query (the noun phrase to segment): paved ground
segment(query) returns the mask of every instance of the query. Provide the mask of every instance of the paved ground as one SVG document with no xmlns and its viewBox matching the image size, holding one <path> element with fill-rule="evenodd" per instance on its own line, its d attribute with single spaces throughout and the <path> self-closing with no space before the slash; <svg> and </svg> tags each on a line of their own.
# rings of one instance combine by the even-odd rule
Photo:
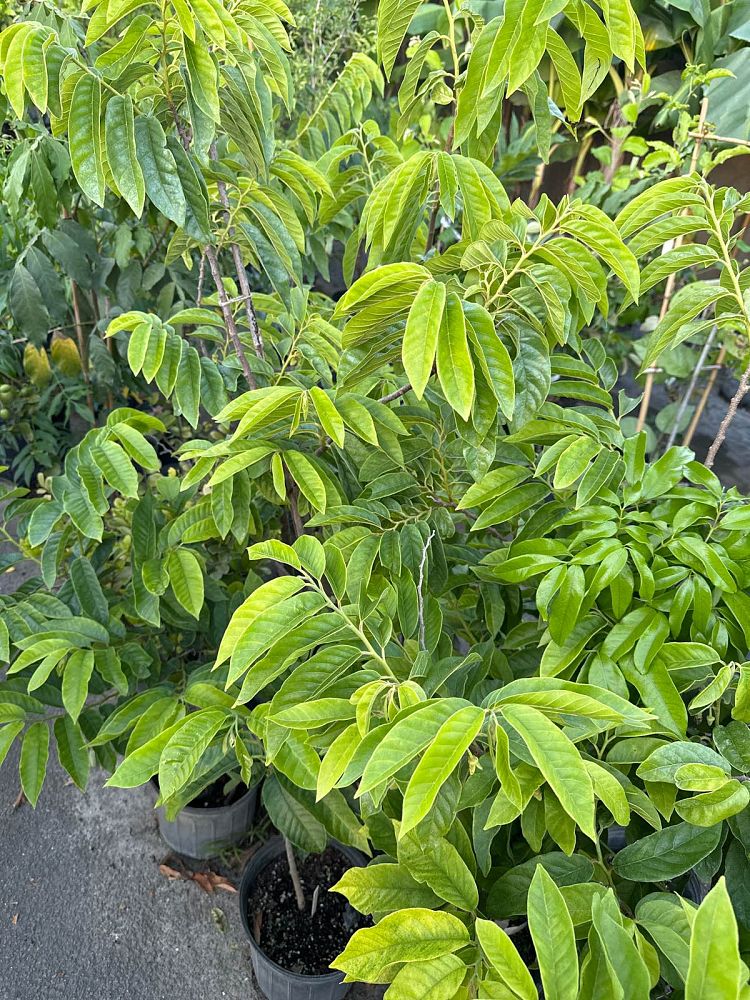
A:
<svg viewBox="0 0 750 1000">
<path fill-rule="evenodd" d="M 53 767 L 35 813 L 27 804 L 13 810 L 18 775 L 11 760 L 0 773 L 0 1000 L 201 1000 L 255 998 L 250 962 L 235 896 L 221 891 L 209 896 L 193 882 L 168 881 L 157 866 L 169 853 L 157 833 L 149 790 L 102 789 L 95 780 L 85 796 L 67 782 L 61 769 Z"/>
</svg>

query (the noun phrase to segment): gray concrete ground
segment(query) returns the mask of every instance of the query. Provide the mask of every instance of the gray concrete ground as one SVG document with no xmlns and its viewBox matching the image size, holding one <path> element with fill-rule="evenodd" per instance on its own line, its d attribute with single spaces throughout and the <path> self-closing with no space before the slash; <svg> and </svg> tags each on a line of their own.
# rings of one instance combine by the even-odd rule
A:
<svg viewBox="0 0 750 1000">
<path fill-rule="evenodd" d="M 61 769 L 54 764 L 35 812 L 26 804 L 14 810 L 18 776 L 12 760 L 0 772 L 0 1000 L 254 1000 L 256 993 L 236 895 L 220 891 L 208 896 L 195 882 L 169 881 L 159 872 L 159 864 L 169 853 L 158 834 L 149 789 L 104 789 L 95 776 L 85 796 L 69 783 Z"/>
<path fill-rule="evenodd" d="M 153 810 L 153 796 L 148 788 L 126 790 L 102 788 L 103 776 L 95 774 L 85 795 L 72 785 L 54 761 L 35 812 L 27 803 L 14 809 L 18 788 L 16 759 L 9 759 L 0 770 L 0 1000 L 255 1000 L 261 996 L 253 981 L 249 949 L 240 920 L 238 896 L 218 889 L 209 895 L 194 882 L 169 880 L 158 869 L 163 860 L 174 866 L 174 857 L 160 839 Z M 375 1000 L 383 991 L 357 984 L 351 991 L 348 1000 Z M 196 870 L 217 869 L 211 862 L 195 862 Z"/>
</svg>

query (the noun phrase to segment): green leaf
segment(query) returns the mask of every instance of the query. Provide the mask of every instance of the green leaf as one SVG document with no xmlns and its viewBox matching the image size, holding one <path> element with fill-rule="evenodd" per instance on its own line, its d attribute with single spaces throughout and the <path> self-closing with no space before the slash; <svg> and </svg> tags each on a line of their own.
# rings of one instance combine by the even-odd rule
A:
<svg viewBox="0 0 750 1000">
<path fill-rule="evenodd" d="M 437 341 L 437 373 L 440 384 L 446 399 L 453 409 L 465 420 L 469 420 L 474 399 L 475 384 L 473 363 L 469 352 L 465 319 L 461 301 L 456 293 L 450 292 L 447 297 L 440 324 Z"/>
<path fill-rule="evenodd" d="M 537 1000 L 538 996 L 537 990 L 530 973 L 508 935 L 495 922 L 478 918 L 475 925 L 478 940 L 485 955 L 502 982 L 519 1000 Z"/>
<path fill-rule="evenodd" d="M 90 759 L 85 737 L 78 724 L 71 717 L 63 716 L 55 719 L 54 728 L 58 756 L 60 763 L 81 790 L 85 790 L 87 785 L 90 767 Z"/>
<path fill-rule="evenodd" d="M 542 865 L 538 865 L 530 885 L 527 902 L 529 930 L 533 940 L 546 1000 L 577 1000 L 579 972 L 574 930 L 571 917 L 560 890 Z"/>
<path fill-rule="evenodd" d="M 124 496 L 138 498 L 138 476 L 127 454 L 120 445 L 111 440 L 104 440 L 99 445 L 92 449 L 92 457 L 102 472 L 109 485 Z"/>
<path fill-rule="evenodd" d="M 204 601 L 204 587 L 203 574 L 199 560 L 192 551 L 184 548 L 178 548 L 170 551 L 167 557 L 167 569 L 174 594 L 177 600 L 186 611 L 195 618 L 199 617 Z"/>
<path fill-rule="evenodd" d="M 129 95 L 110 97 L 107 105 L 105 117 L 105 131 L 107 158 L 117 189 L 137 216 L 142 216 L 145 198 L 145 183 L 136 147 L 134 114 L 132 100 Z"/>
<path fill-rule="evenodd" d="M 200 759 L 218 732 L 228 724 L 232 717 L 224 709 L 210 708 L 189 715 L 165 745 L 160 757 L 158 771 L 161 796 L 166 799 L 183 787 L 190 779 Z"/>
<path fill-rule="evenodd" d="M 63 704 L 72 721 L 76 722 L 85 703 L 88 693 L 89 682 L 94 668 L 94 651 L 89 649 L 80 649 L 74 651 L 69 657 L 64 669 L 62 684 L 62 696 Z"/>
<path fill-rule="evenodd" d="M 385 996 L 389 1000 L 453 1000 L 465 977 L 467 968 L 463 960 L 453 953 L 424 961 L 408 962 L 397 972 Z"/>
<path fill-rule="evenodd" d="M 432 907 L 440 905 L 439 899 L 429 887 L 418 882 L 402 864 L 378 863 L 365 867 L 354 867 L 348 870 L 331 890 L 343 894 L 354 907 L 362 913 L 375 914 L 384 914 L 411 906 Z"/>
<path fill-rule="evenodd" d="M 314 508 L 322 512 L 326 509 L 327 496 L 324 482 L 314 465 L 304 453 L 293 450 L 283 452 L 283 458 L 289 472 L 303 495 Z"/>
<path fill-rule="evenodd" d="M 21 748 L 19 770 L 22 788 L 25 795 L 30 804 L 35 808 L 45 779 L 49 752 L 50 732 L 46 722 L 40 721 L 32 724 L 25 733 Z"/>
<path fill-rule="evenodd" d="M 412 829 L 426 816 L 433 804 L 441 787 L 456 767 L 482 727 L 484 720 L 484 710 L 474 706 L 468 706 L 457 712 L 445 721 L 415 769 L 404 795 L 400 837 Z"/>
<path fill-rule="evenodd" d="M 463 305 L 467 327 L 467 333 L 476 358 L 488 384 L 496 398 L 502 412 L 508 420 L 512 419 L 515 407 L 515 386 L 513 365 L 508 351 L 495 328 L 491 315 L 478 304 L 465 302 Z"/>
<path fill-rule="evenodd" d="M 332 966 L 345 973 L 345 981 L 382 982 L 384 970 L 397 963 L 426 962 L 456 952 L 469 942 L 469 934 L 463 923 L 456 917 L 446 912 L 416 907 L 401 910 L 382 918 L 375 926 L 360 929 L 352 936 L 343 952 L 332 962 Z"/>
<path fill-rule="evenodd" d="M 317 414 L 325 433 L 340 447 L 344 447 L 345 434 L 344 423 L 334 404 L 326 393 L 320 387 L 314 386 L 309 390 Z"/>
<path fill-rule="evenodd" d="M 446 298 L 446 288 L 445 283 L 429 280 L 419 289 L 408 315 L 402 345 L 402 361 L 406 375 L 417 398 L 421 399 L 433 368 Z"/>
<path fill-rule="evenodd" d="M 97 77 L 89 73 L 85 73 L 78 79 L 72 94 L 68 123 L 69 147 L 72 168 L 83 192 L 99 206 L 104 205 L 105 187 L 103 155 L 103 140 L 101 126 L 101 83 Z"/>
<path fill-rule="evenodd" d="M 409 836 L 400 838 L 398 849 L 398 859 L 419 882 L 427 885 L 442 899 L 464 910 L 471 911 L 478 907 L 479 897 L 475 880 L 469 868 L 454 845 L 444 837 L 430 837 L 427 845 L 421 842 L 417 832 Z"/>
<path fill-rule="evenodd" d="M 7 724 L 0 726 L 0 765 L 3 763 L 16 737 L 20 734 L 24 727 L 24 722 L 22 719 L 18 721 L 12 721 Z"/>
<path fill-rule="evenodd" d="M 595 806 L 592 782 L 581 756 L 572 741 L 552 722 L 540 712 L 527 706 L 503 704 L 502 709 L 503 715 L 525 742 L 535 763 L 556 795 L 565 811 L 588 837 L 595 841 L 597 837 L 594 816 Z"/>
<path fill-rule="evenodd" d="M 135 121 L 135 139 L 138 159 L 143 175 L 146 193 L 154 205 L 165 217 L 179 226 L 184 226 L 186 210 L 186 202 L 173 154 L 167 149 L 165 134 L 159 121 L 154 116 L 138 116 Z"/>
<path fill-rule="evenodd" d="M 723 876 L 704 899 L 695 915 L 691 933 L 688 972 L 685 984 L 685 1000 L 706 1000 L 711 997 L 739 998 L 745 969 L 740 957 L 737 924 Z"/>
<path fill-rule="evenodd" d="M 301 791 L 277 776 L 267 777 L 263 784 L 262 793 L 263 804 L 274 826 L 288 839 L 302 851 L 319 853 L 324 850 L 328 839 L 326 829 L 301 798 Z"/>
<path fill-rule="evenodd" d="M 158 772 L 162 751 L 172 737 L 188 721 L 184 717 L 126 756 L 106 783 L 107 786 L 129 788 L 143 784 Z"/>
<path fill-rule="evenodd" d="M 653 366 L 665 350 L 673 348 L 689 336 L 700 331 L 691 325 L 692 320 L 726 294 L 721 286 L 709 285 L 698 281 L 685 286 L 674 295 L 667 313 L 648 337 L 647 348 L 642 365 L 642 370 Z M 704 321 L 706 327 L 712 325 L 713 320 Z"/>
<path fill-rule="evenodd" d="M 750 801 L 750 794 L 747 785 L 733 779 L 716 790 L 705 792 L 677 802 L 675 810 L 680 817 L 697 827 L 711 827 L 742 811 Z"/>
<path fill-rule="evenodd" d="M 623 878 L 634 881 L 655 882 L 666 881 L 685 873 L 715 849 L 721 836 L 721 825 L 701 829 L 686 822 L 682 822 L 655 832 L 623 848 L 614 858 L 613 867 L 616 873 Z"/>
<path fill-rule="evenodd" d="M 196 349 L 189 345 L 184 345 L 182 352 L 175 387 L 175 397 L 180 410 L 192 427 L 197 427 L 200 404 L 201 372 L 200 357 Z"/>
<path fill-rule="evenodd" d="M 390 76 L 396 57 L 409 27 L 412 17 L 421 4 L 423 0 L 384 0 L 378 5 L 377 36 L 377 45 L 378 57 L 383 65 L 386 76 Z"/>
</svg>

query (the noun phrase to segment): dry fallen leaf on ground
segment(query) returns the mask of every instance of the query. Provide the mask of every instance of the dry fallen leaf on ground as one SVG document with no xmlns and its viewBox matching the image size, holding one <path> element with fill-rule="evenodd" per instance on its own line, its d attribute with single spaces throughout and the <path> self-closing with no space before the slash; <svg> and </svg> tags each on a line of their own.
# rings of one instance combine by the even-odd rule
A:
<svg viewBox="0 0 750 1000">
<path fill-rule="evenodd" d="M 224 876 L 212 871 L 205 872 L 185 870 L 180 871 L 166 864 L 159 864 L 160 873 L 170 880 L 177 880 L 192 881 L 198 884 L 206 893 L 211 894 L 218 889 L 232 893 L 238 892 L 236 886 Z"/>
</svg>

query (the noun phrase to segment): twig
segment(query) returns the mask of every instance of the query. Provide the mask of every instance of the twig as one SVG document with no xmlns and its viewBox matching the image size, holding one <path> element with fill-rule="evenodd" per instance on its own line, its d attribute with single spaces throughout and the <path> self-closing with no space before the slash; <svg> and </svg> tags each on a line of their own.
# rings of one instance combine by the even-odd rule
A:
<svg viewBox="0 0 750 1000">
<path fill-rule="evenodd" d="M 727 144 L 745 147 L 750 147 L 750 141 L 717 135 L 715 134 L 704 134 L 701 138 L 705 141 L 710 141 Z M 699 138 L 699 132 L 691 131 L 687 135 L 692 138 Z"/>
<path fill-rule="evenodd" d="M 239 245 L 234 240 L 234 229 L 229 225 L 230 215 L 230 203 L 225 184 L 220 178 L 217 182 L 218 190 L 228 228 L 228 234 L 231 242 L 230 247 L 240 288 L 244 302 L 246 316 L 256 354 L 260 358 L 264 358 L 264 347 L 254 306 L 253 299 Z M 210 147 L 209 156 L 214 160 L 218 159 L 215 142 Z"/>
<path fill-rule="evenodd" d="M 419 645 L 420 650 L 426 649 L 426 633 L 424 617 L 424 597 L 423 593 L 424 575 L 424 570 L 426 562 L 427 554 L 431 541 L 435 534 L 432 529 L 424 545 L 420 562 L 417 592 L 418 602 Z"/>
<path fill-rule="evenodd" d="M 205 252 L 217 291 L 219 301 L 226 329 L 240 362 L 247 381 L 251 389 L 257 388 L 257 383 L 244 351 L 231 308 L 229 304 L 224 286 L 217 256 L 214 247 L 210 245 L 205 248 Z"/>
<path fill-rule="evenodd" d="M 392 401 L 401 397 L 410 391 L 412 387 L 410 383 L 407 384 L 396 390 L 380 398 L 378 401 L 384 404 Z"/>
<path fill-rule="evenodd" d="M 298 907 L 300 911 L 306 910 L 306 903 L 303 889 L 292 844 L 285 836 L 284 841 L 288 865 Z"/>
<path fill-rule="evenodd" d="M 698 127 L 698 133 L 691 158 L 689 173 L 693 173 L 696 168 L 704 137 L 703 133 L 708 107 L 708 98 L 704 97 L 701 104 Z M 635 432 L 640 432 L 644 428 L 650 404 L 655 376 L 651 373 L 646 376 L 643 397 L 640 408 Z M 662 321 L 668 310 L 676 285 L 677 272 L 672 272 L 667 279 L 663 295 L 659 316 L 659 322 Z M 681 234 L 674 240 L 673 247 L 675 249 L 682 245 L 684 238 Z M 684 215 L 690 210 L 686 208 L 679 214 Z"/>
<path fill-rule="evenodd" d="M 82 327 L 77 285 L 75 281 L 71 280 L 71 293 L 76 336 L 81 362 L 82 372 L 86 387 L 87 402 L 95 424 L 96 420 L 90 377 L 88 348 Z"/>
<path fill-rule="evenodd" d="M 738 388 L 731 400 L 726 413 L 720 425 L 715 438 L 711 445 L 704 464 L 708 469 L 712 468 L 717 454 L 726 437 L 727 431 L 735 416 L 740 404 L 750 389 L 750 365 L 748 365 L 741 377 Z"/>
<path fill-rule="evenodd" d="M 680 403 L 667 441 L 665 450 L 669 449 L 674 443 L 680 424 L 694 392 L 698 379 L 714 341 L 717 331 L 716 324 L 711 329 L 703 347 L 687 388 Z"/>
<path fill-rule="evenodd" d="M 719 372 L 723 367 L 727 352 L 726 346 L 722 346 L 697 406 L 691 422 L 683 439 L 683 446 L 689 446 L 711 394 Z M 735 243 L 730 256 L 735 259 L 739 250 L 740 241 L 743 237 L 750 223 L 750 211 L 743 216 Z"/>
</svg>

